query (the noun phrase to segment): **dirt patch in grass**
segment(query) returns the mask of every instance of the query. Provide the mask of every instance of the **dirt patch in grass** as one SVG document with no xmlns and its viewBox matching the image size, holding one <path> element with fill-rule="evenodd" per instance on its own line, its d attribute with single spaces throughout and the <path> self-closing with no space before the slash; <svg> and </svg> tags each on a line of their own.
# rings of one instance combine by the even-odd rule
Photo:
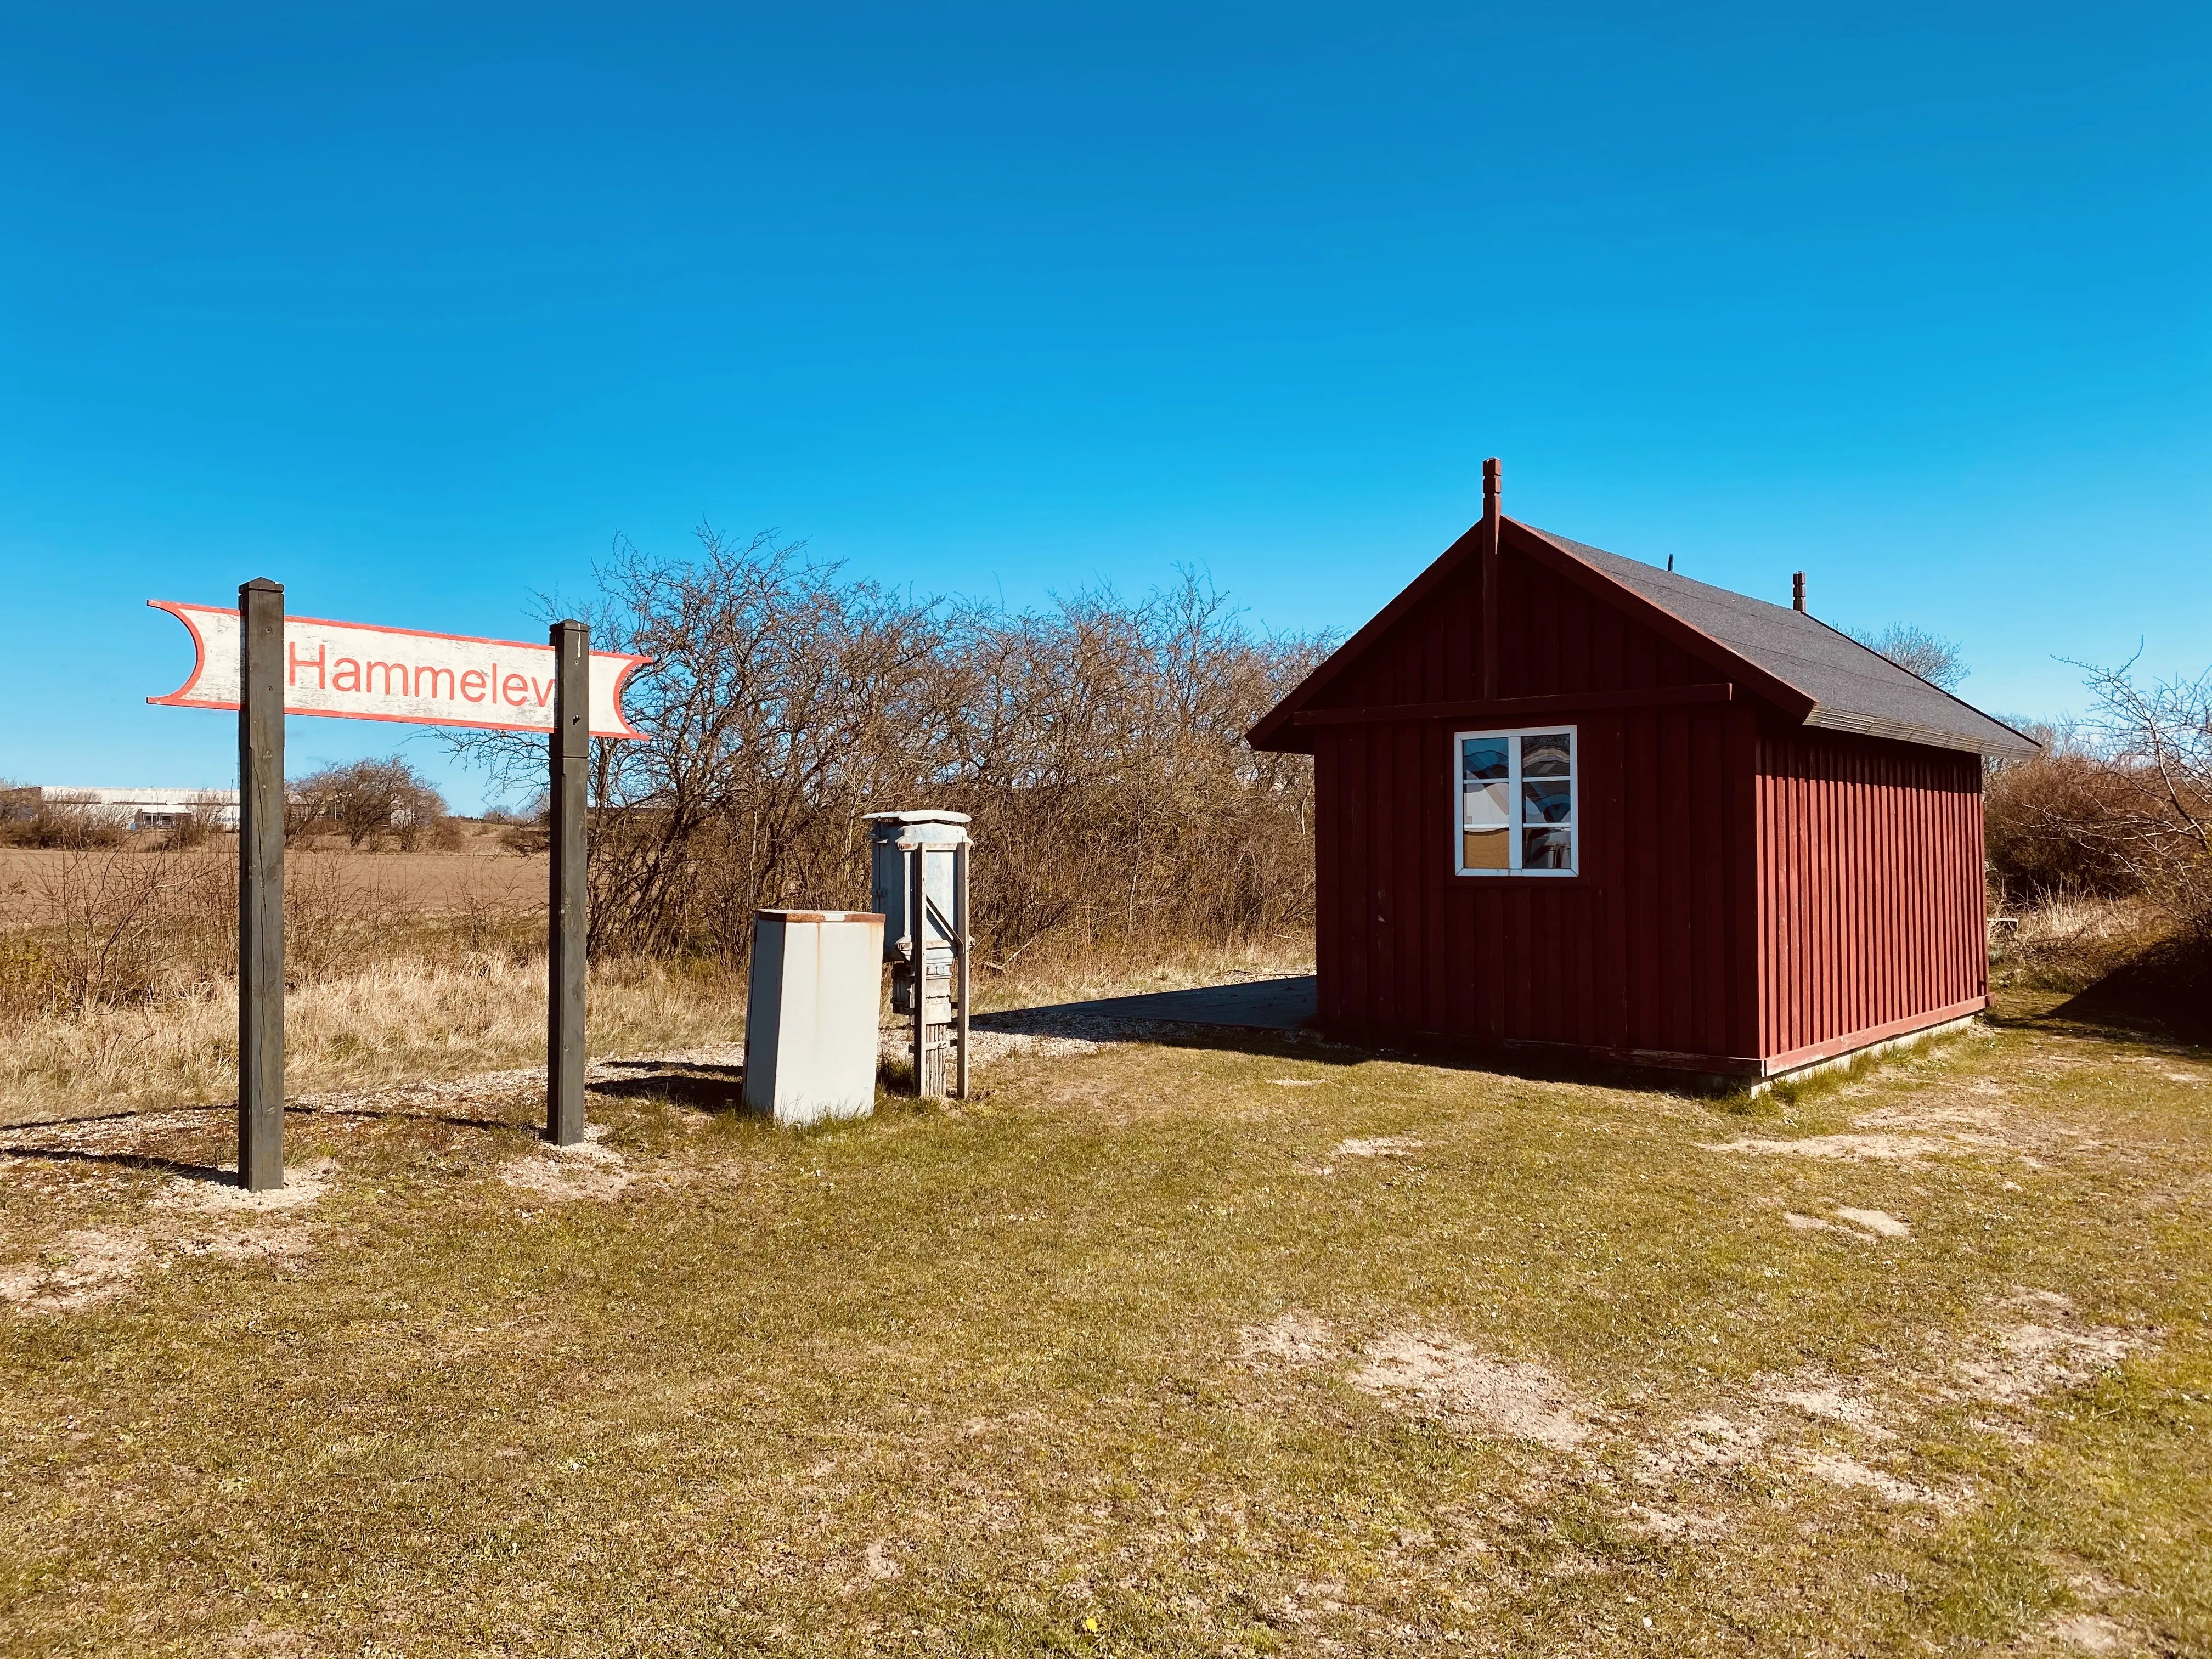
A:
<svg viewBox="0 0 2212 1659">
<path fill-rule="evenodd" d="M 1332 1156 L 1366 1158 L 1393 1158 L 1407 1157 L 1422 1147 L 1425 1143 L 1414 1137 L 1401 1135 L 1346 1139 L 1329 1149 Z"/>
<path fill-rule="evenodd" d="M 1758 1455 L 1768 1439 L 1765 1425 L 1706 1410 L 1662 1430 L 1656 1443 L 1637 1448 L 1634 1462 L 1635 1471 L 1648 1482 L 1665 1483 L 1692 1471 L 1733 1470 L 1747 1465 Z"/>
<path fill-rule="evenodd" d="M 1883 1211 L 1839 1206 L 1836 1212 L 1838 1216 L 1866 1231 L 1885 1239 L 1903 1239 L 1911 1237 L 1911 1229 L 1909 1224 Z"/>
<path fill-rule="evenodd" d="M 70 1313 L 89 1308 L 119 1293 L 144 1262 L 149 1250 L 145 1239 L 133 1233 L 106 1229 L 85 1229 L 65 1232 L 37 1261 L 0 1270 L 0 1301 L 27 1312 Z"/>
<path fill-rule="evenodd" d="M 320 1201 L 338 1169 L 335 1159 L 325 1157 L 289 1162 L 282 1187 L 252 1192 L 240 1186 L 234 1163 L 203 1174 L 174 1177 L 155 1200 L 157 1206 L 175 1211 L 218 1216 L 264 1215 L 301 1210 Z"/>
<path fill-rule="evenodd" d="M 1899 1476 L 1870 1468 L 1845 1454 L 1823 1451 L 1799 1454 L 1796 1466 L 1814 1478 L 1844 1488 L 1867 1492 L 1890 1504 L 1921 1504 L 1939 1509 L 1956 1508 L 1965 1500 L 1958 1496 L 1942 1493 Z"/>
<path fill-rule="evenodd" d="M 1946 1150 L 1943 1143 L 1926 1137 L 1880 1133 L 1838 1133 L 1787 1139 L 1747 1138 L 1717 1143 L 1705 1143 L 1706 1151 L 1829 1160 L 1860 1160 L 1881 1162 L 1907 1162 Z"/>
<path fill-rule="evenodd" d="M 2014 1305 L 2033 1308 L 2040 1317 L 2002 1326 L 1985 1334 L 1977 1344 L 1984 1352 L 1960 1360 L 1955 1371 L 1965 1389 L 1978 1399 L 2002 1405 L 2017 1405 L 2087 1382 L 2100 1374 L 2113 1370 L 2154 1339 L 2151 1334 L 2079 1322 L 2071 1319 L 2071 1302 L 2048 1293 L 2030 1293 L 2012 1298 Z"/>
<path fill-rule="evenodd" d="M 1288 1312 L 1266 1326 L 1243 1328 L 1240 1332 L 1241 1355 L 1246 1361 L 1269 1361 L 1291 1365 L 1317 1365 L 1334 1358 L 1339 1348 L 1327 1323 L 1309 1316 Z"/>
<path fill-rule="evenodd" d="M 2044 1628 L 2050 1638 L 2074 1650 L 2094 1655 L 2124 1655 L 2142 1651 L 2144 1646 L 2137 1634 L 2114 1620 L 2094 1614 L 2076 1613 L 2054 1616 Z"/>
<path fill-rule="evenodd" d="M 634 1179 L 621 1154 L 602 1144 L 605 1130 L 592 1125 L 583 1143 L 564 1147 L 547 1146 L 505 1165 L 499 1176 L 509 1187 L 557 1201 L 577 1200 L 605 1201 L 618 1196 Z"/>
<path fill-rule="evenodd" d="M 1560 1453 L 1577 1450 L 1591 1435 L 1586 1407 L 1571 1397 L 1549 1371 L 1532 1364 L 1498 1361 L 1449 1339 L 1397 1331 L 1365 1344 L 1360 1352 L 1364 1363 L 1350 1378 L 1354 1387 L 1395 1401 L 1416 1402 L 1466 1426 L 1532 1441 Z"/>
<path fill-rule="evenodd" d="M 1880 1439 L 1894 1437 L 1882 1422 L 1883 1408 L 1858 1389 L 1838 1379 L 1816 1373 L 1785 1380 L 1768 1387 L 1762 1396 L 1771 1403 L 1785 1406 L 1820 1421 L 1838 1425 Z"/>
</svg>

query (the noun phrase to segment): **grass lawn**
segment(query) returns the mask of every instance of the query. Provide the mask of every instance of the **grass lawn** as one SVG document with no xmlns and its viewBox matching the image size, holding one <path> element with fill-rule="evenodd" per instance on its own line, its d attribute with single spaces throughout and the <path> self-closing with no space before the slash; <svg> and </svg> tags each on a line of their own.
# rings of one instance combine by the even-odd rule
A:
<svg viewBox="0 0 2212 1659">
<path fill-rule="evenodd" d="M 715 1110 L 713 1076 L 594 1097 L 595 1150 L 558 1159 L 534 1144 L 527 1087 L 446 1085 L 293 1117 L 289 1202 L 258 1207 L 193 1172 L 227 1155 L 228 1115 L 194 1112 L 0 1131 L 0 1652 L 48 1655 L 1632 1653 L 2212 1653 L 2212 1056 L 2063 1026 L 2021 997 L 2001 1027 L 1796 1098 L 1738 1109 L 1666 1095 L 1431 1066 L 1305 1043 L 1223 1051 L 1134 1044 L 1006 1057 L 965 1108 L 887 1101 L 872 1122 L 800 1136 Z"/>
</svg>

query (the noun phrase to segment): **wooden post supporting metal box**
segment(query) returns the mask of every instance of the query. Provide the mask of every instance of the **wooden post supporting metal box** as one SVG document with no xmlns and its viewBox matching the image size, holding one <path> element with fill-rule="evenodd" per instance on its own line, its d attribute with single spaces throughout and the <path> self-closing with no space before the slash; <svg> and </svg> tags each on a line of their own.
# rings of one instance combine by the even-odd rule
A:
<svg viewBox="0 0 2212 1659">
<path fill-rule="evenodd" d="M 964 839 L 950 846 L 918 841 L 901 845 L 910 862 L 908 938 L 917 942 L 911 964 L 912 1013 L 911 1026 L 916 1094 L 922 1098 L 969 1097 L 969 844 Z M 951 854 L 952 891 L 948 895 L 929 890 L 927 872 L 930 854 Z M 951 958 L 938 957 L 945 975 L 933 975 L 927 943 L 933 918 L 938 931 L 947 935 Z"/>
<path fill-rule="evenodd" d="M 586 788 L 588 763 L 589 629 L 583 623 L 564 619 L 548 630 L 555 654 L 554 728 L 549 738 L 550 834 L 548 1065 L 546 1138 L 556 1146 L 574 1146 L 584 1139 L 585 1115 L 587 905 Z"/>
<path fill-rule="evenodd" d="M 283 863 L 286 798 L 284 782 L 284 611 L 283 586 L 264 578 L 245 583 L 240 589 L 241 650 L 239 714 L 240 850 L 238 1146 L 240 1185 L 257 1193 L 283 1187 L 283 1178 L 284 1032 Z"/>
<path fill-rule="evenodd" d="M 927 974 L 928 905 L 927 890 L 927 846 L 917 841 L 907 851 L 912 866 L 908 884 L 910 907 L 907 932 L 912 943 L 911 980 L 911 1051 L 916 1097 L 937 1099 L 944 1095 L 941 1051 L 933 1048 L 929 1040 L 931 1029 Z"/>
<path fill-rule="evenodd" d="M 969 1097 L 969 991 L 970 988 L 969 866 L 970 843 L 963 840 L 956 846 L 954 858 L 954 945 L 956 966 L 957 1024 L 957 1074 L 954 1095 L 963 1101 Z"/>
</svg>

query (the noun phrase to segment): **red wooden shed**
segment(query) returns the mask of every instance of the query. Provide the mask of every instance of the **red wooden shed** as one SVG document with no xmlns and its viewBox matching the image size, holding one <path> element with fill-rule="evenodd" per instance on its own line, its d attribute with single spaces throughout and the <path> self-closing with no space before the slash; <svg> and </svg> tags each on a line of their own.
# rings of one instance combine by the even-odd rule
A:
<svg viewBox="0 0 2212 1659">
<path fill-rule="evenodd" d="M 2033 741 L 1807 615 L 1701 583 L 1501 517 L 1494 461 L 1486 466 L 1485 517 L 1253 728 L 1255 749 L 1312 753 L 1316 761 L 1319 1022 L 1333 1033 L 1757 1080 L 1971 1017 L 1987 1005 L 1982 802 L 1984 757 L 2031 754 Z"/>
</svg>

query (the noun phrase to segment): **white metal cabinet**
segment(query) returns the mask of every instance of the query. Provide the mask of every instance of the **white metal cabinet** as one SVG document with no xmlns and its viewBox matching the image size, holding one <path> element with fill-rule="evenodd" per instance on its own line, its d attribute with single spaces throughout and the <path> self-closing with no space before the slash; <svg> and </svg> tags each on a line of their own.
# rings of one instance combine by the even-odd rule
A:
<svg viewBox="0 0 2212 1659">
<path fill-rule="evenodd" d="M 770 1115 L 780 1125 L 799 1126 L 872 1114 L 877 1073 L 884 917 L 875 913 L 763 909 L 757 913 L 748 1000 L 743 1098 L 746 1108 Z"/>
</svg>

